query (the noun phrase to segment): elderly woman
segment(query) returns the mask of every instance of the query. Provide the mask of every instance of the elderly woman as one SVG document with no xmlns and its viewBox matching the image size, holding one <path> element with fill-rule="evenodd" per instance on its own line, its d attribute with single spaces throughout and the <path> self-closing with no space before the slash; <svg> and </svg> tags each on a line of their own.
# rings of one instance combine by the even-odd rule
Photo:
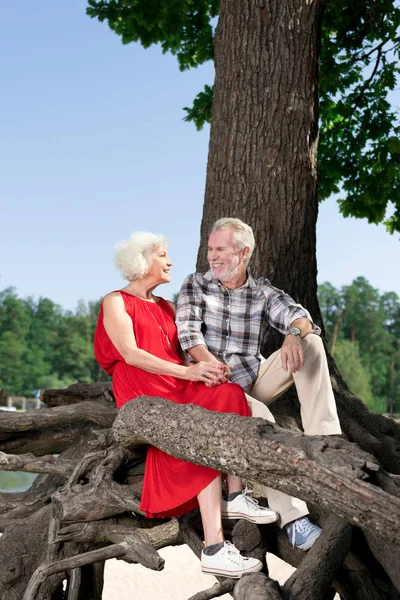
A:
<svg viewBox="0 0 400 600">
<path fill-rule="evenodd" d="M 115 261 L 122 274 L 130 282 L 122 290 L 110 292 L 103 300 L 95 335 L 95 353 L 97 361 L 112 376 L 114 393 L 118 408 L 140 395 L 159 396 L 180 404 L 192 403 L 210 410 L 249 416 L 250 412 L 241 386 L 226 382 L 222 367 L 213 362 L 200 362 L 186 367 L 180 356 L 174 317 L 174 304 L 152 293 L 158 285 L 170 282 L 170 269 L 172 265 L 167 253 L 167 241 L 165 237 L 143 232 L 134 232 L 129 241 L 122 242 L 116 247 Z M 224 541 L 221 520 L 221 474 L 214 470 L 177 459 L 150 445 L 147 455 L 141 505 L 147 517 L 164 517 L 179 516 L 199 505 L 205 534 L 205 545 L 201 560 L 202 570 L 216 575 L 237 578 L 246 573 L 257 571 L 263 568 L 259 560 L 243 557 L 233 545 Z M 228 498 L 223 501 L 223 515 L 227 518 L 243 518 L 256 523 L 270 523 L 276 521 L 278 516 L 274 511 L 260 506 L 242 490 L 242 482 L 238 476 L 226 475 Z"/>
</svg>

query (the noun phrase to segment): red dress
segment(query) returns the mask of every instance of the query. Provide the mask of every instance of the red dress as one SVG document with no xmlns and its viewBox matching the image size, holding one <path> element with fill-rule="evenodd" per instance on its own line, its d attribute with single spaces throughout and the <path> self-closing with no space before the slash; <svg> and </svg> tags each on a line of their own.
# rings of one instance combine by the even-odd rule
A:
<svg viewBox="0 0 400 600">
<path fill-rule="evenodd" d="M 103 307 L 101 306 L 94 341 L 95 356 L 100 365 L 112 377 L 114 394 L 118 408 L 136 397 L 143 395 L 163 397 L 179 404 L 191 403 L 217 412 L 236 413 L 243 416 L 251 416 L 243 390 L 239 385 L 231 383 L 208 389 L 203 382 L 192 382 L 169 376 L 153 374 L 136 367 L 128 365 L 112 343 L 105 330 L 103 323 Z M 164 517 L 179 516 L 195 508 L 198 504 L 196 497 L 220 472 L 177 459 L 150 445 L 146 457 L 145 474 L 140 509 L 145 512 L 147 517 Z M 158 357 L 176 364 L 182 364 L 178 349 L 178 341 L 173 310 L 165 300 L 160 298 L 158 303 L 151 303 L 125 292 L 121 291 L 127 313 L 131 318 L 138 348 L 145 350 Z"/>
</svg>

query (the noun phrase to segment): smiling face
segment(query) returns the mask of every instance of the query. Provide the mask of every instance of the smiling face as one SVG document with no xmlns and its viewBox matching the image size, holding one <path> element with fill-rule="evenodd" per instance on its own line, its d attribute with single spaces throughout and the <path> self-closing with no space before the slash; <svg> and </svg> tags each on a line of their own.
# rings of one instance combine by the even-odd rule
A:
<svg viewBox="0 0 400 600">
<path fill-rule="evenodd" d="M 250 251 L 247 247 L 242 250 L 238 250 L 233 240 L 233 228 L 212 231 L 209 237 L 207 258 L 214 277 L 226 286 L 232 288 L 241 286 L 246 280 L 246 270 L 245 259 Z"/>
<path fill-rule="evenodd" d="M 155 285 L 158 285 L 164 283 L 169 283 L 171 279 L 169 273 L 172 263 L 168 256 L 167 250 L 164 248 L 159 246 L 154 248 L 149 257 L 150 268 L 148 273 L 147 273 L 146 277 L 151 278 Z"/>
</svg>

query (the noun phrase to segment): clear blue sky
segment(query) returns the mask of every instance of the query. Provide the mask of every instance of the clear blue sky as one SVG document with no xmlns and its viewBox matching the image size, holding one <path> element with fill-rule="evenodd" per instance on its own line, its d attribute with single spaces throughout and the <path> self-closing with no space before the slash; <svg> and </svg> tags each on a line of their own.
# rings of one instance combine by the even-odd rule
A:
<svg viewBox="0 0 400 600">
<path fill-rule="evenodd" d="M 85 16 L 86 0 L 25 2 L 14 0 L 3 5 L 0 27 L 0 50 L 2 58 L 1 131 L 0 154 L 0 289 L 15 285 L 20 296 L 47 297 L 69 309 L 74 309 L 79 299 L 94 300 L 124 284 L 113 266 L 113 249 L 116 242 L 127 238 L 133 230 L 142 229 L 165 234 L 170 240 L 170 254 L 174 264 L 171 283 L 158 291 L 169 298 L 178 289 L 184 277 L 195 268 L 203 201 L 209 133 L 208 127 L 198 134 L 193 125 L 183 122 L 183 106 L 188 106 L 204 84 L 213 82 L 212 64 L 181 74 L 174 57 L 162 54 L 159 48 L 144 49 L 135 44 L 123 46 L 120 39 L 104 25 Z M 336 286 L 346 285 L 359 275 L 364 275 L 375 288 L 400 293 L 399 269 L 400 259 L 399 235 L 389 236 L 383 227 L 341 217 L 334 200 L 321 204 L 318 228 L 318 256 L 319 282 L 329 281 Z M 400 104 L 398 93 L 393 96 L 393 103 Z"/>
</svg>

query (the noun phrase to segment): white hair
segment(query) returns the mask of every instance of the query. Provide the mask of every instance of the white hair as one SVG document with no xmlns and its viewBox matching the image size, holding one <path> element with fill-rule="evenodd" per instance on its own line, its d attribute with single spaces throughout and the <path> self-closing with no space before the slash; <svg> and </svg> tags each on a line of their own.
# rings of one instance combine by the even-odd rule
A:
<svg viewBox="0 0 400 600">
<path fill-rule="evenodd" d="M 168 239 L 164 236 L 142 231 L 137 231 L 131 234 L 129 240 L 119 242 L 115 247 L 115 254 L 114 258 L 116 267 L 118 268 L 124 278 L 130 281 L 141 279 L 148 273 L 151 267 L 150 256 L 154 249 L 158 247 L 166 248 L 168 244 Z"/>
<path fill-rule="evenodd" d="M 248 225 L 239 219 L 235 218 L 224 217 L 217 220 L 214 224 L 211 231 L 231 229 L 233 230 L 233 241 L 238 251 L 242 250 L 246 247 L 250 248 L 249 254 L 246 258 L 245 264 L 247 265 L 249 262 L 255 247 L 255 240 L 252 228 Z"/>
</svg>

